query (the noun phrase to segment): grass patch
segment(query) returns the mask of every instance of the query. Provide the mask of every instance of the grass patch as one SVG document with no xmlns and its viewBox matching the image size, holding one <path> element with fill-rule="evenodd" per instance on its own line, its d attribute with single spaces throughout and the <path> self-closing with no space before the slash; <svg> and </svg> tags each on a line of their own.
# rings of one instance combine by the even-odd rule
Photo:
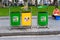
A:
<svg viewBox="0 0 60 40">
<path fill-rule="evenodd" d="M 53 13 L 53 11 L 55 7 L 53 6 L 48 6 L 48 10 L 47 11 L 49 15 L 52 15 Z"/>
<path fill-rule="evenodd" d="M 15 12 L 19 11 L 20 13 L 21 9 L 20 11 L 21 7 L 13 7 L 13 6 L 9 8 L 10 10 L 10 12 Z"/>
<path fill-rule="evenodd" d="M 9 8 L 0 8 L 0 16 L 9 16 Z M 42 10 L 40 11 L 45 10 L 46 12 L 46 9 L 41 9 L 37 10 L 37 8 L 35 6 L 31 6 L 31 11 L 33 16 L 36 16 L 38 12 L 38 11 Z M 10 12 L 14 12 L 19 11 L 20 13 L 21 9 L 21 6 L 17 7 L 12 7 L 14 6 L 10 7 Z M 52 15 L 52 13 L 55 7 L 53 6 L 48 6 L 47 11 L 49 15 Z M 59 8 L 60 10 L 60 5 Z"/>
<path fill-rule="evenodd" d="M 37 8 L 34 6 L 31 7 L 31 12 L 33 16 L 36 16 L 37 14 Z"/>
<path fill-rule="evenodd" d="M 8 16 L 9 14 L 9 9 L 7 8 L 0 8 L 0 16 Z"/>
</svg>

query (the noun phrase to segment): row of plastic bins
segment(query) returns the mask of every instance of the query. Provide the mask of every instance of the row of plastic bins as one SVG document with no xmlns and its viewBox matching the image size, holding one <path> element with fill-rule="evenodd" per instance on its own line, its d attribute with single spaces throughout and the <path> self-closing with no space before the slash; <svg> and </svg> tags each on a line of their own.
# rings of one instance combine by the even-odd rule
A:
<svg viewBox="0 0 60 40">
<path fill-rule="evenodd" d="M 32 26 L 32 13 L 31 12 L 25 13 L 15 12 L 11 12 L 10 15 L 10 25 L 13 26 L 20 26 L 21 25 L 26 27 L 27 26 Z M 48 13 L 46 12 L 38 12 L 37 18 L 38 16 L 37 21 L 39 26 L 44 26 L 48 25 Z"/>
</svg>

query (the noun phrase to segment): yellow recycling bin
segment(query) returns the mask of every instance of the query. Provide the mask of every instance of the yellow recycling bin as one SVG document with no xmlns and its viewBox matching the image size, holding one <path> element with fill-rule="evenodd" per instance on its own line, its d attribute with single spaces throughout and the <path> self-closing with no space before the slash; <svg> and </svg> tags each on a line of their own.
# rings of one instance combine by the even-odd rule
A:
<svg viewBox="0 0 60 40">
<path fill-rule="evenodd" d="M 31 26 L 32 21 L 32 17 L 30 12 L 28 13 L 22 13 L 22 17 L 21 22 L 22 22 L 22 26 L 26 26 L 24 27 L 28 26 Z"/>
</svg>

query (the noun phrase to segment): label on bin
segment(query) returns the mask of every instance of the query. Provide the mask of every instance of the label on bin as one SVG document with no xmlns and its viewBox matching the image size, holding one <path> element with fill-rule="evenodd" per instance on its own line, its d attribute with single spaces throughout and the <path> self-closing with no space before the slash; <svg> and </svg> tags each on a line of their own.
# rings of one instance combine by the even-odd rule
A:
<svg viewBox="0 0 60 40">
<path fill-rule="evenodd" d="M 13 22 L 18 22 L 18 16 L 13 16 Z"/>
<path fill-rule="evenodd" d="M 27 21 L 29 20 L 29 17 L 25 17 L 24 20 Z"/>
<path fill-rule="evenodd" d="M 46 16 L 41 16 L 41 22 L 46 21 Z"/>
</svg>

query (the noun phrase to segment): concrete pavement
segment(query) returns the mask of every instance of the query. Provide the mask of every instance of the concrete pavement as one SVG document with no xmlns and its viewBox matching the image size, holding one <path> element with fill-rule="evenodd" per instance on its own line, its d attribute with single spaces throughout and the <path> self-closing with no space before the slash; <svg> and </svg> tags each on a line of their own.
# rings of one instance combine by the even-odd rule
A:
<svg viewBox="0 0 60 40">
<path fill-rule="evenodd" d="M 29 35 L 27 36 L 8 36 L 0 37 L 0 40 L 60 40 L 60 35 L 32 35 L 34 36 Z"/>
<path fill-rule="evenodd" d="M 9 17 L 0 17 L 0 33 L 1 37 L 3 35 L 24 35 L 24 34 L 28 35 L 33 34 L 38 34 L 36 35 L 41 34 L 60 34 L 60 20 L 55 20 L 51 18 L 53 17 L 49 17 L 48 28 L 39 28 L 38 30 L 37 22 L 37 18 L 38 17 L 34 16 L 32 18 L 32 28 L 30 29 L 16 29 L 10 30 L 11 27 Z"/>
</svg>

